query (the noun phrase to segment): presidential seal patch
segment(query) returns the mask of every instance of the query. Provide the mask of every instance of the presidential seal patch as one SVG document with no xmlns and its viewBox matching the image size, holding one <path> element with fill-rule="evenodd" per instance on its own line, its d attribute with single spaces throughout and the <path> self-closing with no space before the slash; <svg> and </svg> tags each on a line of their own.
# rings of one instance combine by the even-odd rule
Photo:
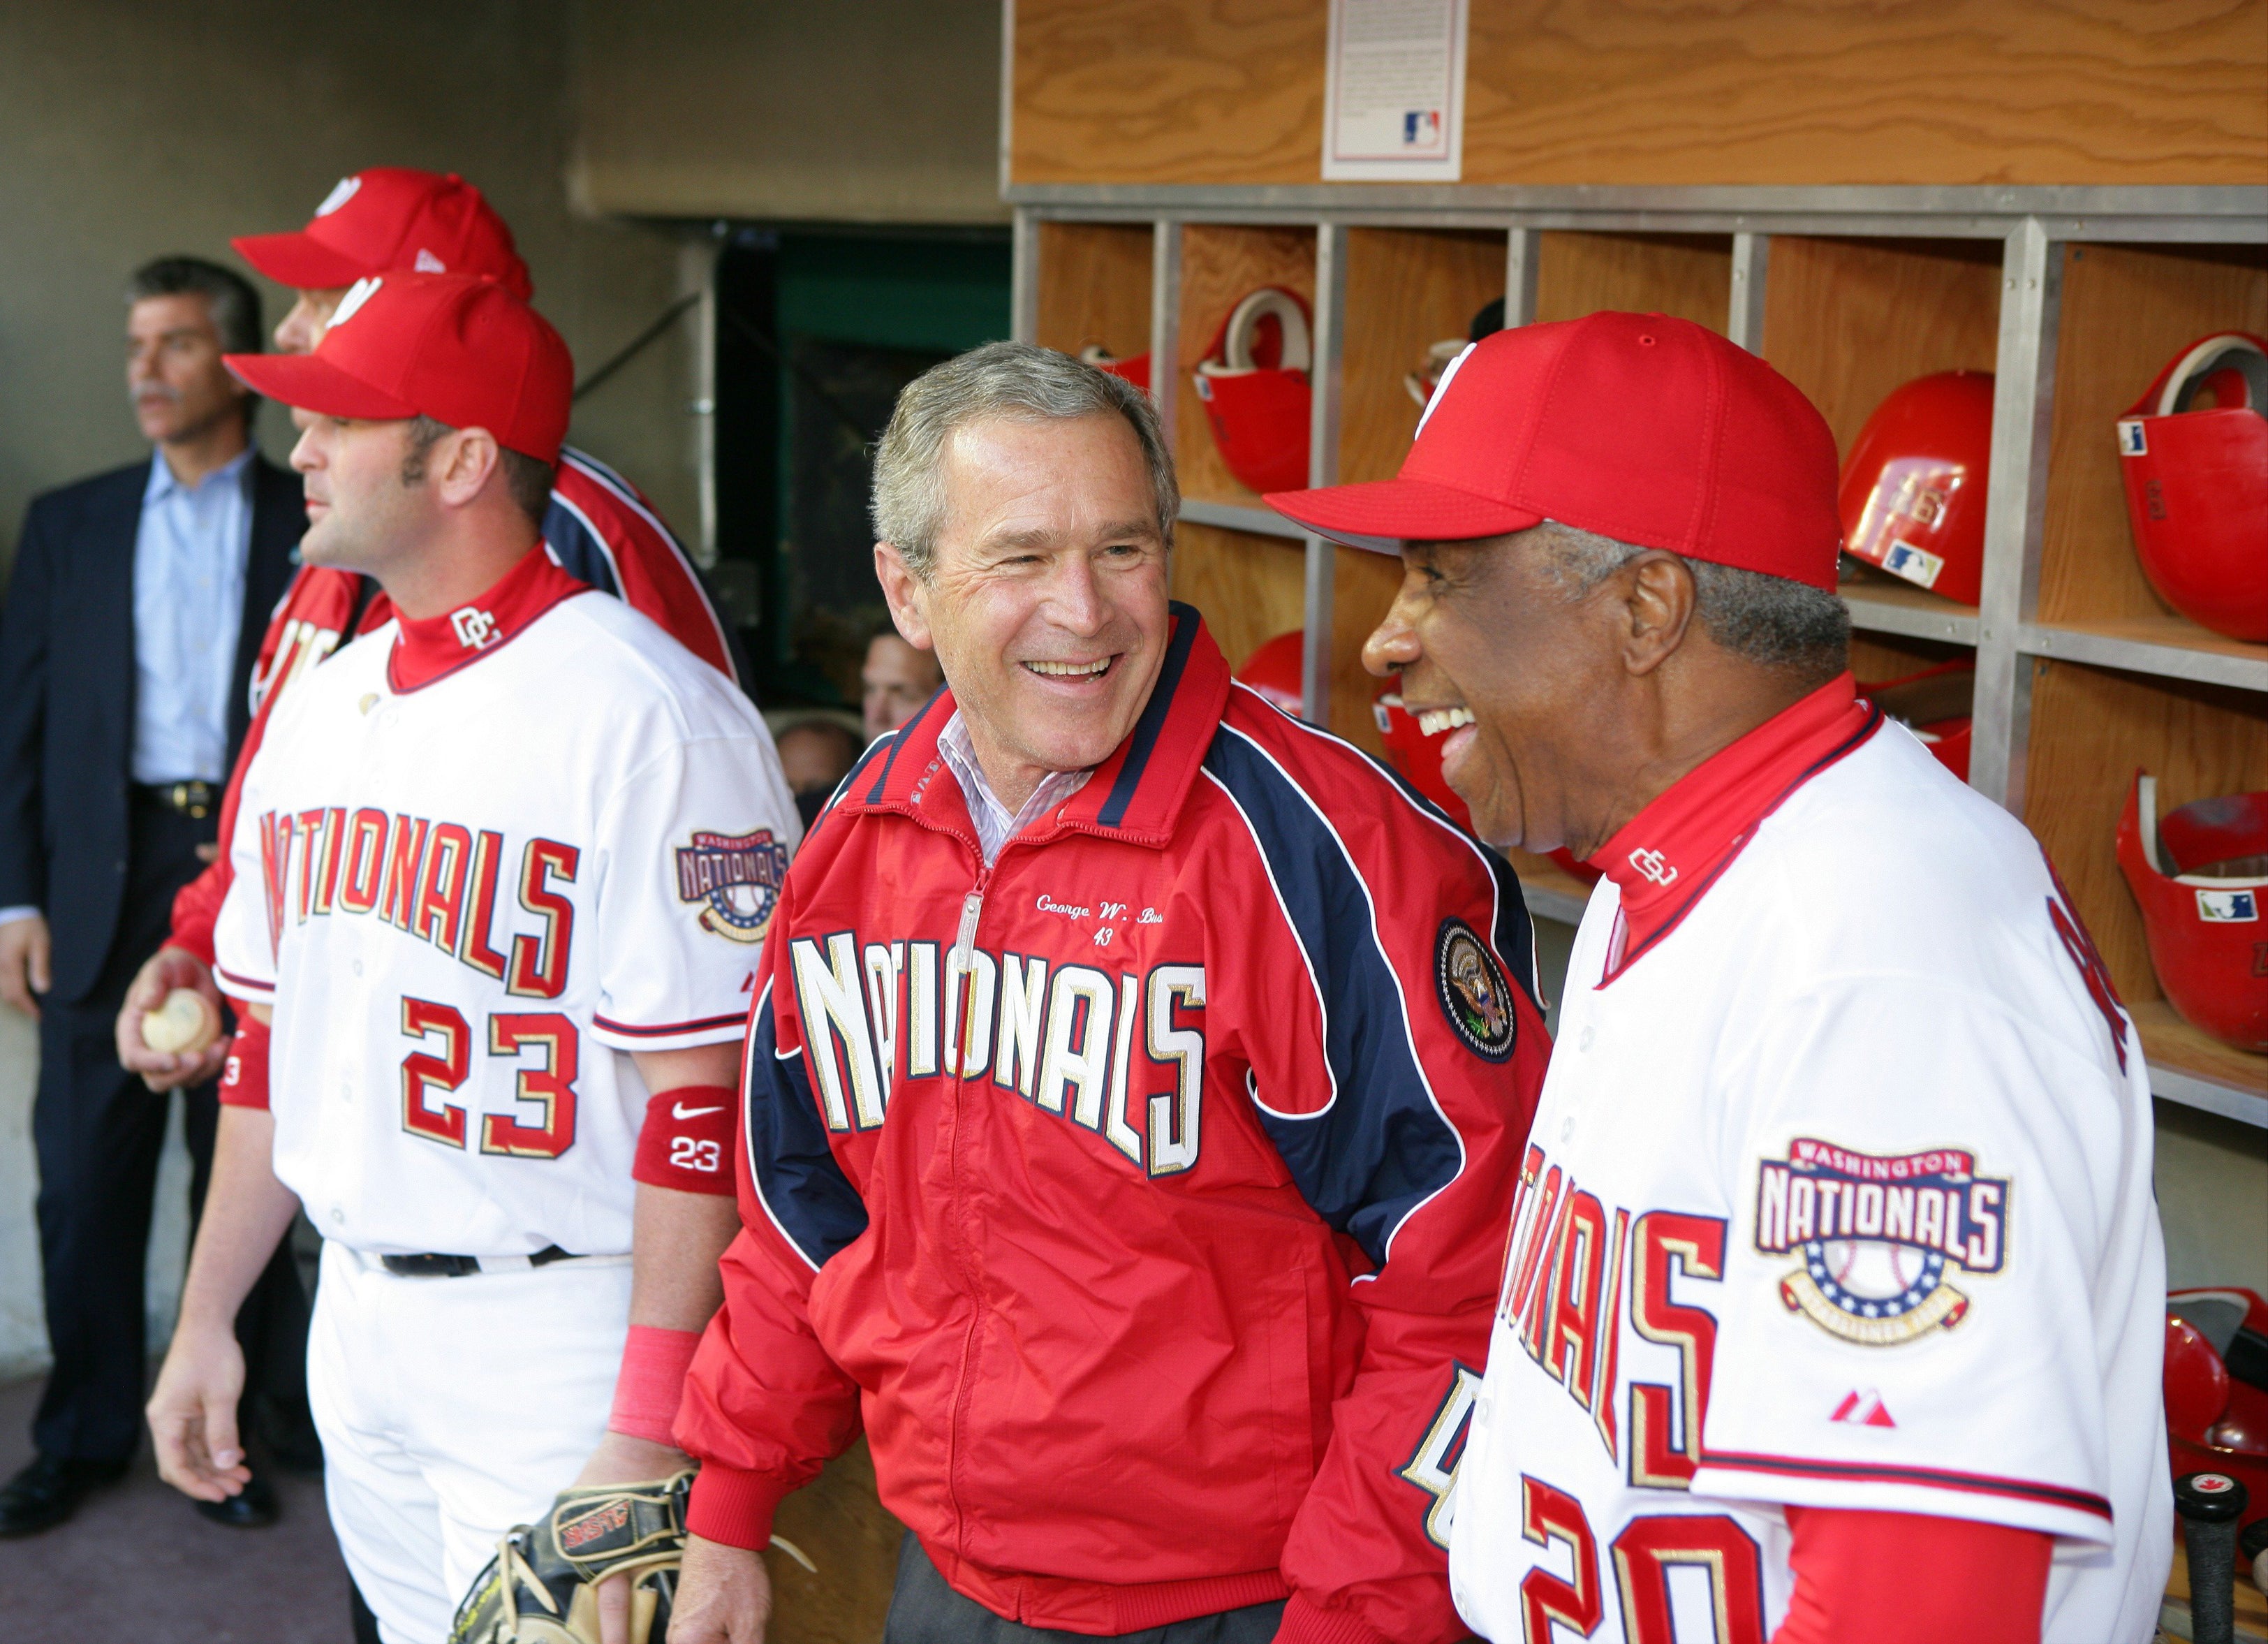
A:
<svg viewBox="0 0 2268 1644">
<path fill-rule="evenodd" d="M 1491 1062 L 1502 1063 L 1512 1054 L 1516 1038 L 1516 1018 L 1509 985 L 1493 955 L 1467 924 L 1454 918 L 1443 921 L 1437 934 L 1436 969 L 1437 993 L 1443 1014 L 1460 1039 L 1476 1054 Z"/>
<path fill-rule="evenodd" d="M 1764 1255 L 1800 1251 L 1803 1264 L 1780 1279 L 1784 1305 L 1842 1339 L 1866 1345 L 1893 1346 L 1958 1324 L 1967 1314 L 1970 1299 L 1948 1280 L 1948 1269 L 1973 1275 L 1996 1273 L 2005 1263 L 2010 1183 L 1977 1175 L 1972 1154 L 1952 1148 L 1890 1157 L 1855 1153 L 1815 1139 L 1798 1139 L 1785 1159 L 1762 1161 L 1756 1204 L 1755 1246 Z"/>
<path fill-rule="evenodd" d="M 738 942 L 755 944 L 765 937 L 790 856 L 768 829 L 738 835 L 696 831 L 690 844 L 674 850 L 679 896 L 682 903 L 702 905 L 698 921 L 703 929 Z"/>
</svg>

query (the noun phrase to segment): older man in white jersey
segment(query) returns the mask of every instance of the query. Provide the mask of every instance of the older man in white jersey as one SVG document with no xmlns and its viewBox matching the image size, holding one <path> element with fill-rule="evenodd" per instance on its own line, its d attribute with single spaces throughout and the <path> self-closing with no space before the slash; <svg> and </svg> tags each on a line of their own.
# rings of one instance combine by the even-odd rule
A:
<svg viewBox="0 0 2268 1644">
<path fill-rule="evenodd" d="M 1463 1618 L 1494 1640 L 1749 1644 L 2139 1644 L 2150 1637 L 2171 1552 L 2159 1388 L 2164 1277 L 2151 1187 L 2152 1111 L 2140 1047 L 2096 954 L 2035 841 L 1854 693 L 1836 573 L 1835 446 L 1817 413 L 1764 363 L 1707 330 L 1663 315 L 1604 314 L 1506 331 L 1475 345 L 1447 373 L 1397 480 L 1270 498 L 1310 529 L 1403 555 L 1404 584 L 1365 655 L 1444 743 L 1444 770 L 1492 844 L 1573 850 L 1603 870 L 1573 947 L 1557 1047 L 1524 1161 L 1490 1352 L 1454 1485 L 1451 1583 Z"/>
</svg>

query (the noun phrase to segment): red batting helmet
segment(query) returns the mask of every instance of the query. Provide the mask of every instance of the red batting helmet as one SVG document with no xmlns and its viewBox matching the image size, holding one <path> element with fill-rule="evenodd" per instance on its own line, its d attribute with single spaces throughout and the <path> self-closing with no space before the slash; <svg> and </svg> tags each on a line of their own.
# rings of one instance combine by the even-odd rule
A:
<svg viewBox="0 0 2268 1644">
<path fill-rule="evenodd" d="M 1150 387 L 1151 354 L 1146 350 L 1139 355 L 1123 359 L 1114 356 L 1099 344 L 1091 344 L 1081 350 L 1078 357 L 1081 362 L 1122 378 L 1146 394 Z"/>
<path fill-rule="evenodd" d="M 2218 632 L 2247 642 L 2268 641 L 2268 342 L 2250 334 L 2227 331 L 2198 340 L 2176 357 L 2117 424 L 2121 469 L 2138 557 L 2153 586 L 2182 614 Z M 2204 392 L 2213 394 L 2213 407 L 2195 403 Z"/>
<path fill-rule="evenodd" d="M 2244 1516 L 2248 1522 L 2268 1516 L 2268 1303 L 2250 1289 L 2214 1286 L 2169 1292 L 2163 1384 L 2172 1474 L 2177 1476 L 2202 1469 L 2230 1474 L 2247 1485 L 2250 1504 Z"/>
<path fill-rule="evenodd" d="M 2268 897 L 2268 793 L 2250 793 L 2198 800 L 2158 819 L 2154 778 L 2139 771 L 2117 831 L 2117 854 L 2142 914 L 2153 968 L 2168 999 L 2183 1020 L 2220 1041 L 2249 1052 L 2268 1051 L 2268 927 L 2261 905 Z"/>
<path fill-rule="evenodd" d="M 1973 606 L 1980 600 L 1994 379 L 1990 372 L 1955 370 L 1919 378 L 1893 391 L 1868 417 L 1842 468 L 1837 500 L 1846 552 L 1937 593 Z"/>
<path fill-rule="evenodd" d="M 1276 636 L 1256 648 L 1236 672 L 1235 677 L 1287 714 L 1303 719 L 1302 670 L 1304 653 L 1304 630 L 1295 630 Z"/>
<path fill-rule="evenodd" d="M 1285 490 L 1307 484 L 1312 392 L 1308 374 L 1312 360 L 1310 314 L 1305 299 L 1283 287 L 1265 286 L 1247 294 L 1224 319 L 1194 380 L 1220 454 L 1234 476 L 1254 491 Z"/>
<path fill-rule="evenodd" d="M 1973 661 L 1951 661 L 1890 681 L 1859 686 L 1859 695 L 1875 703 L 1885 713 L 1904 724 L 1954 776 L 1965 783 L 1969 770 L 1974 684 Z"/>
</svg>

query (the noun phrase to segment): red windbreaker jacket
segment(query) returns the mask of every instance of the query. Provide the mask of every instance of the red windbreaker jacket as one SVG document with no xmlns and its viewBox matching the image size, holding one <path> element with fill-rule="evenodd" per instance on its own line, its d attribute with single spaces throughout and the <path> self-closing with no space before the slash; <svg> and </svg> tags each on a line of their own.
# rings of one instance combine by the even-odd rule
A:
<svg viewBox="0 0 2268 1644">
<path fill-rule="evenodd" d="M 1238 687 L 1194 610 L 1178 605 L 1159 684 L 1134 733 L 1079 792 L 983 862 L 961 789 L 937 749 L 950 694 L 870 751 L 806 841 L 780 892 L 745 1054 L 740 1234 L 723 1259 L 726 1297 L 695 1360 L 675 1435 L 701 1462 L 691 1528 L 721 1543 L 762 1546 L 777 1502 L 865 1430 L 883 1497 L 958 1591 L 1025 1625 L 1111 1634 L 1288 1596 L 1285 1639 L 1434 1640 L 1463 1635 L 1447 1589 L 1445 1499 L 1484 1352 L 1514 1178 L 1547 1056 L 1525 905 L 1508 868 L 1367 756 Z"/>
<path fill-rule="evenodd" d="M 635 485 L 608 466 L 571 447 L 563 447 L 541 534 L 563 568 L 580 581 L 622 599 L 661 625 L 689 650 L 737 682 L 743 678 L 731 638 L 688 553 Z M 218 822 L 218 839 L 231 840 L 242 781 L 261 742 L 276 702 L 289 684 L 329 655 L 342 642 L 379 627 L 394 615 L 385 594 L 353 571 L 303 565 L 269 618 L 252 677 L 253 714 L 225 791 Z M 174 897 L 169 941 L 213 962 L 212 928 L 233 874 L 226 848 Z"/>
</svg>

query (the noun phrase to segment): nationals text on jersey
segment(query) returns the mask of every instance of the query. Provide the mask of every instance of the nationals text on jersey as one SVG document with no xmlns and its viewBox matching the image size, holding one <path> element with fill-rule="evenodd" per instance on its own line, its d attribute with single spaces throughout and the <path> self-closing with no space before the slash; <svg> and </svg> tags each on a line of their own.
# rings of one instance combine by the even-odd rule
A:
<svg viewBox="0 0 2268 1644">
<path fill-rule="evenodd" d="M 894 1076 L 981 1078 L 990 1066 L 995 1084 L 1102 1137 L 1152 1177 L 1179 1173 L 1196 1164 L 1200 1146 L 1205 974 L 1200 964 L 1158 964 L 1142 975 L 1049 962 L 1044 958 L 923 941 L 859 944 L 851 932 L 790 943 L 799 1014 L 808 1029 L 827 1125 L 837 1133 L 880 1126 Z M 1150 1092 L 1147 1069 L 1173 1068 L 1171 1088 Z M 1147 1059 L 1135 1065 L 1138 1044 Z"/>
<path fill-rule="evenodd" d="M 556 999 L 564 988 L 574 924 L 573 904 L 551 887 L 574 883 L 582 855 L 578 846 L 532 837 L 521 849 L 513 881 L 519 906 L 540 921 L 538 931 L 504 936 L 497 925 L 499 892 L 509 853 L 503 832 L 365 807 L 328 807 L 290 813 L 265 812 L 256 820 L 272 951 L 280 941 L 288 915 L 297 923 L 335 913 L 373 917 L 431 944 L 522 997 Z"/>
<path fill-rule="evenodd" d="M 1589 1416 L 1609 1462 L 1622 1460 L 1617 1344 L 1624 1308 L 1638 1335 L 1677 1350 L 1681 1362 L 1675 1384 L 1632 1382 L 1628 1390 L 1628 1474 L 1634 1486 L 1686 1489 L 1699 1464 L 1702 1415 L 1707 1404 L 1717 1330 L 1709 1309 L 1671 1301 L 1672 1267 L 1689 1280 L 1722 1281 L 1726 1234 L 1724 1219 L 1659 1210 L 1608 1213 L 1602 1201 L 1532 1143 L 1524 1160 L 1498 1314 L 1522 1348 Z"/>
</svg>

